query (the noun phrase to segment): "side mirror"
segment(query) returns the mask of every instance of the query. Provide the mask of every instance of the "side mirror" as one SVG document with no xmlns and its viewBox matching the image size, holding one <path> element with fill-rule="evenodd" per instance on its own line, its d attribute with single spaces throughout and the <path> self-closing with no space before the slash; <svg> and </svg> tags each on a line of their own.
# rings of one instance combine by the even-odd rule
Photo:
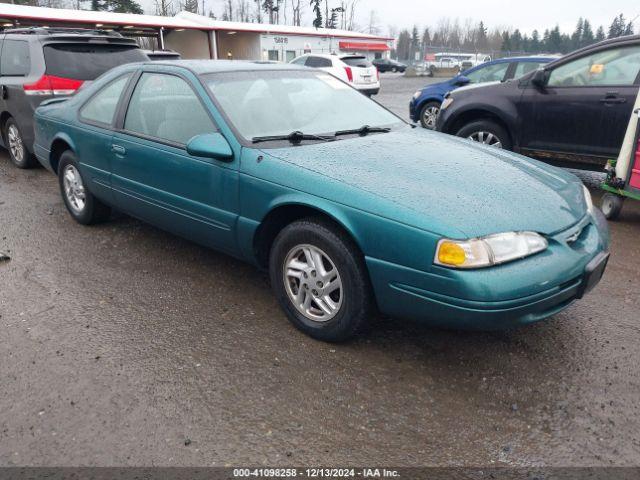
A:
<svg viewBox="0 0 640 480">
<path fill-rule="evenodd" d="M 471 81 L 468 77 L 461 75 L 457 77 L 456 76 L 455 82 L 454 82 L 456 86 L 463 86 L 468 84 L 472 82 Z"/>
<path fill-rule="evenodd" d="M 217 132 L 215 133 L 203 134 L 195 136 L 187 143 L 186 148 L 188 154 L 199 157 L 210 158 L 223 161 L 231 161 L 233 157 L 233 152 L 229 144 L 222 134 Z"/>
<path fill-rule="evenodd" d="M 542 68 L 538 68 L 535 72 L 531 78 L 531 83 L 535 86 L 542 89 L 547 85 L 548 79 L 548 72 Z"/>
</svg>

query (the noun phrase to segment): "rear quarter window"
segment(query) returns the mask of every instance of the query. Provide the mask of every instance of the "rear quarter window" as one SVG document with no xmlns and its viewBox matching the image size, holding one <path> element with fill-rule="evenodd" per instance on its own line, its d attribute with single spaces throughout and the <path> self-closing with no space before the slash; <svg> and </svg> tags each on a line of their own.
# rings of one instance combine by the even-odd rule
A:
<svg viewBox="0 0 640 480">
<path fill-rule="evenodd" d="M 147 61 L 147 57 L 140 48 L 132 46 L 108 45 L 78 44 L 54 44 L 44 46 L 44 54 L 46 66 L 46 73 L 49 75 L 80 80 L 93 80 L 112 68 L 120 65 L 134 62 Z"/>
<path fill-rule="evenodd" d="M 29 45 L 26 41 L 14 40 L 5 40 L 4 43 L 0 63 L 0 74 L 6 76 L 27 76 L 30 70 L 30 62 Z"/>
</svg>

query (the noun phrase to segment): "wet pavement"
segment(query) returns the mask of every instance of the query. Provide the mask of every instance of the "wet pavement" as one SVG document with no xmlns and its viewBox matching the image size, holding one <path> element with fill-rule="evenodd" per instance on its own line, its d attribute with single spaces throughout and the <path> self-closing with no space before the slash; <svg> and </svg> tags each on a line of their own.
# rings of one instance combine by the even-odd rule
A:
<svg viewBox="0 0 640 480">
<path fill-rule="evenodd" d="M 264 275 L 247 265 L 119 214 L 101 226 L 84 227 L 72 222 L 60 199 L 56 178 L 41 169 L 23 172 L 11 167 L 4 153 L 0 154 L 0 250 L 12 258 L 0 264 L 0 465 L 372 465 L 638 465 L 640 461 L 640 203 L 627 202 L 620 220 L 612 225 L 612 258 L 602 283 L 594 292 L 550 321 L 512 331 L 492 333 L 442 331 L 392 319 L 374 318 L 371 329 L 349 344 L 331 345 L 313 341 L 291 327 L 275 303 Z M 395 109 L 405 106 L 419 81 L 384 75 L 380 100 Z M 599 176 L 582 175 L 593 188 Z"/>
</svg>

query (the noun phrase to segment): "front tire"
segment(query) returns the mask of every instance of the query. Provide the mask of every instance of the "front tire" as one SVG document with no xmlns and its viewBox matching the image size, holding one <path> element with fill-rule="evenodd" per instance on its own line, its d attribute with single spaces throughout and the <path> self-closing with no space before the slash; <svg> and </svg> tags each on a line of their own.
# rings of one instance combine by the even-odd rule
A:
<svg viewBox="0 0 640 480">
<path fill-rule="evenodd" d="M 455 135 L 465 138 L 490 146 L 507 150 L 512 150 L 512 145 L 511 140 L 506 130 L 501 126 L 490 120 L 477 120 L 466 125 L 459 130 Z"/>
<path fill-rule="evenodd" d="M 610 193 L 606 193 L 602 198 L 601 209 L 606 219 L 611 220 L 616 220 L 619 216 L 621 212 L 624 202 L 624 198 L 618 195 Z"/>
<path fill-rule="evenodd" d="M 22 169 L 26 169 L 31 168 L 37 165 L 37 161 L 25 146 L 22 134 L 17 124 L 13 118 L 10 118 L 6 121 L 4 135 L 5 144 L 8 150 L 10 159 L 15 166 Z"/>
<path fill-rule="evenodd" d="M 299 330 L 316 339 L 329 342 L 341 342 L 352 337 L 364 327 L 372 310 L 373 297 L 367 272 L 362 255 L 351 239 L 332 223 L 319 218 L 309 218 L 294 222 L 283 229 L 275 240 L 270 252 L 269 271 L 272 288 L 277 299 L 289 319 Z"/>
<path fill-rule="evenodd" d="M 425 104 L 422 108 L 420 114 L 420 122 L 423 128 L 431 130 L 435 130 L 437 118 L 439 113 L 441 104 L 438 102 L 433 101 Z"/>
<path fill-rule="evenodd" d="M 98 223 L 105 221 L 109 218 L 111 211 L 110 207 L 104 204 L 93 195 L 88 189 L 87 184 L 80 171 L 77 159 L 74 153 L 68 150 L 61 155 L 58 169 L 59 183 L 63 200 L 68 211 L 71 215 L 78 223 L 86 225 Z"/>
</svg>

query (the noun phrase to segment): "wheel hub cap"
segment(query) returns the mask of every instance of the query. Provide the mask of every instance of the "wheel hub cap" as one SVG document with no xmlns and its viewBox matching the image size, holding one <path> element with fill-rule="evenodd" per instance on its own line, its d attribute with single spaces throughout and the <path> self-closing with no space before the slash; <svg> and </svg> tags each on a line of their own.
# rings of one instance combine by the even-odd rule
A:
<svg viewBox="0 0 640 480">
<path fill-rule="evenodd" d="M 341 307 L 343 295 L 341 277 L 334 263 L 325 252 L 314 246 L 306 244 L 297 246 L 290 250 L 285 259 L 283 271 L 283 279 L 288 297 L 297 310 L 309 319 L 318 322 L 325 322 L 336 316 Z"/>
<path fill-rule="evenodd" d="M 72 210 L 77 213 L 81 213 L 86 204 L 86 200 L 85 189 L 80 174 L 74 165 L 67 165 L 64 170 L 63 175 L 63 184 L 65 195 Z"/>
<path fill-rule="evenodd" d="M 9 148 L 13 156 L 18 162 L 22 162 L 24 155 L 24 148 L 23 144 L 22 139 L 19 132 L 15 126 L 11 125 L 8 130 L 8 138 Z"/>
<path fill-rule="evenodd" d="M 468 138 L 469 139 L 480 143 L 498 148 L 502 148 L 502 144 L 499 138 L 494 134 L 490 132 L 480 131 L 471 134 Z"/>
<path fill-rule="evenodd" d="M 424 122 L 426 126 L 430 129 L 435 129 L 437 119 L 439 112 L 439 108 L 434 106 L 425 109 L 424 116 Z"/>
</svg>

